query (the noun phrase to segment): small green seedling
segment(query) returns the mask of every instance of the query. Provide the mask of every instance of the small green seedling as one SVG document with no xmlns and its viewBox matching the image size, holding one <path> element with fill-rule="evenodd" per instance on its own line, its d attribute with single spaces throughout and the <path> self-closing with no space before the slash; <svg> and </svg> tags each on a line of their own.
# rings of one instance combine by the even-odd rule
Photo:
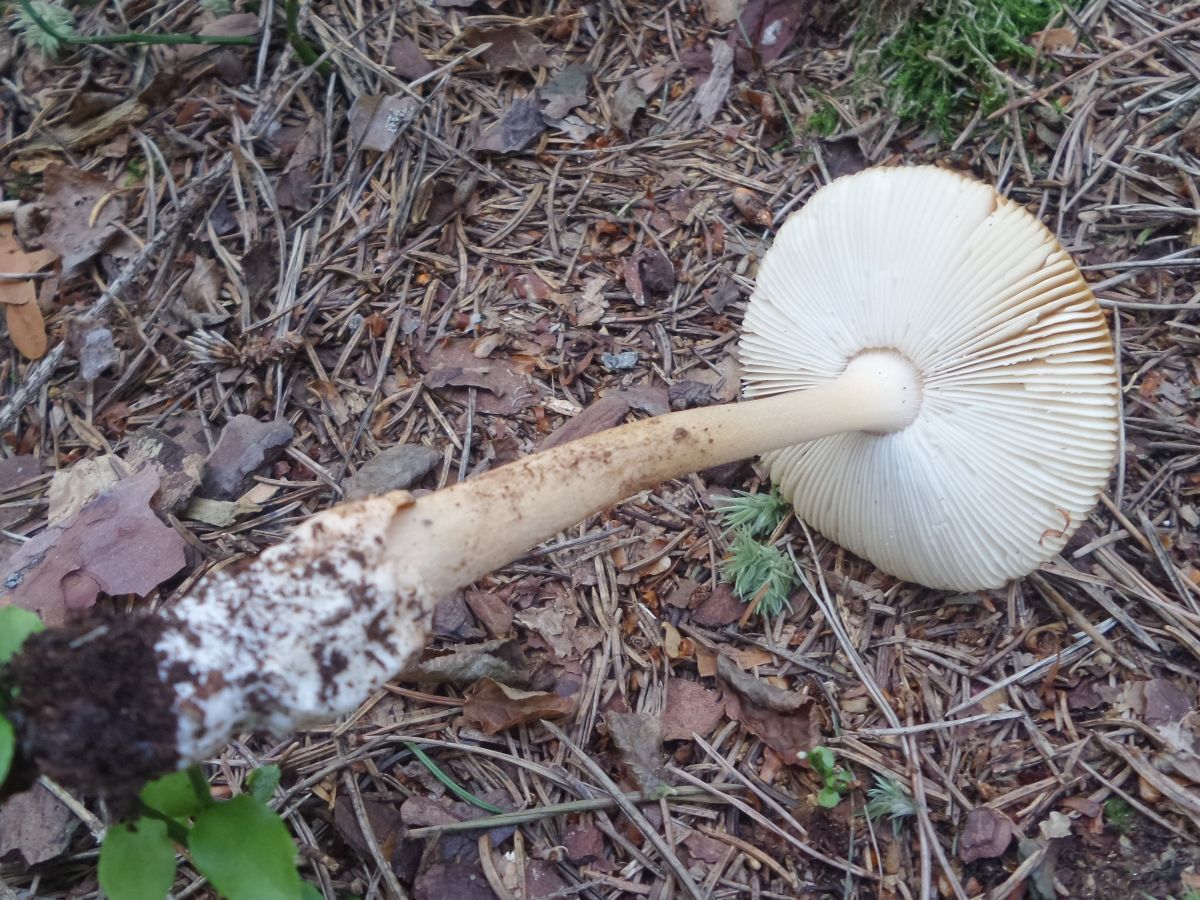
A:
<svg viewBox="0 0 1200 900">
<path fill-rule="evenodd" d="M 44 626 L 39 617 L 33 613 L 18 607 L 8 606 L 0 609 L 0 666 L 7 664 L 20 649 L 25 640 L 31 635 L 42 630 Z M 15 752 L 15 732 L 11 723 L 4 715 L 11 698 L 8 686 L 0 682 L 0 784 L 3 784 L 9 773 Z"/>
<path fill-rule="evenodd" d="M 797 585 L 794 564 L 777 547 L 763 544 L 754 539 L 748 526 L 736 530 L 728 555 L 721 563 L 723 580 L 733 584 L 733 592 L 741 600 L 755 604 L 755 608 L 768 618 L 776 617 L 786 608 L 790 608 L 790 594 Z"/>
<path fill-rule="evenodd" d="M 305 899 L 314 896 L 314 888 L 302 880 L 296 866 L 297 849 L 281 817 L 266 804 L 281 780 L 279 767 L 271 765 L 253 771 L 247 779 L 248 792 L 226 801 L 215 801 L 199 766 L 167 775 L 146 785 L 139 796 L 141 813 L 134 821 L 117 824 L 108 830 L 101 848 L 98 873 L 101 887 L 111 900 L 163 900 L 175 879 L 178 848 L 186 848 L 195 867 L 229 900 L 251 900 L 263 897 Z"/>
<path fill-rule="evenodd" d="M 820 806 L 829 809 L 836 807 L 841 801 L 844 795 L 854 784 L 855 780 L 852 774 L 836 763 L 833 751 L 826 747 L 818 746 L 805 754 L 809 765 L 822 781 L 824 786 L 817 794 L 817 801 Z"/>
<path fill-rule="evenodd" d="M 865 811 L 870 819 L 875 820 L 887 816 L 891 822 L 894 834 L 898 836 L 903 826 L 904 819 L 915 814 L 916 808 L 912 797 L 899 781 L 875 775 L 874 778 L 876 785 L 867 791 L 868 803 Z"/>
<path fill-rule="evenodd" d="M 1104 817 L 1112 827 L 1122 834 L 1128 834 L 1133 828 L 1135 817 L 1135 810 L 1123 797 L 1115 796 L 1107 800 L 1104 805 Z"/>
<path fill-rule="evenodd" d="M 735 490 L 734 496 L 720 501 L 717 506 L 717 510 L 721 515 L 727 530 L 747 529 L 751 537 L 768 536 L 773 532 L 791 509 L 791 505 L 780 495 L 775 487 L 768 493 L 753 493 Z"/>
</svg>

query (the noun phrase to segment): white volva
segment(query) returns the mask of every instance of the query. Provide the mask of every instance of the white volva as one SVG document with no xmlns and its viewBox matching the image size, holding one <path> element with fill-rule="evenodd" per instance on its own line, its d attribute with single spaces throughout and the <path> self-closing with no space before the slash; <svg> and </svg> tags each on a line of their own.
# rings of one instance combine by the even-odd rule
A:
<svg viewBox="0 0 1200 900">
<path fill-rule="evenodd" d="M 1106 484 L 1118 444 L 1117 383 L 1114 356 L 1104 317 L 1075 265 L 1053 237 L 1028 211 L 983 184 L 931 167 L 868 170 L 828 185 L 785 223 L 762 263 L 746 319 L 741 351 L 750 398 L 814 387 L 836 381 L 849 361 L 867 349 L 894 351 L 913 364 L 922 386 L 922 408 L 910 426 L 888 434 L 848 431 L 765 455 L 773 478 L 803 518 L 837 542 L 897 576 L 933 587 L 962 590 L 993 588 L 1027 573 L 1062 548 Z"/>
</svg>

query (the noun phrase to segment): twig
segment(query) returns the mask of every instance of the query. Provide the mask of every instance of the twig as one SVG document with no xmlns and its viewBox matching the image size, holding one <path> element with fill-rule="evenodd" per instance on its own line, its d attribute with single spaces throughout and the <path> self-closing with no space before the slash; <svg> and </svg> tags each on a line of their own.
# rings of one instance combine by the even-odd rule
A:
<svg viewBox="0 0 1200 900">
<path fill-rule="evenodd" d="M 573 752 L 582 768 L 608 792 L 622 812 L 645 836 L 660 854 L 688 895 L 696 900 L 704 900 L 704 896 L 694 882 L 689 872 L 656 829 L 618 787 L 593 758 L 572 741 L 565 733 L 551 722 L 543 720 L 541 725 Z"/>
<path fill-rule="evenodd" d="M 148 268 L 155 257 L 174 237 L 177 230 L 210 203 L 212 194 L 230 169 L 231 159 L 227 156 L 213 170 L 194 185 L 191 196 L 185 201 L 170 227 L 163 228 L 138 253 L 97 299 L 78 318 L 82 321 L 95 321 L 104 317 L 113 301 Z M 65 342 L 59 342 L 27 372 L 23 381 L 0 411 L 0 431 L 15 423 L 19 415 L 32 403 L 44 384 L 50 379 L 66 352 Z"/>
</svg>

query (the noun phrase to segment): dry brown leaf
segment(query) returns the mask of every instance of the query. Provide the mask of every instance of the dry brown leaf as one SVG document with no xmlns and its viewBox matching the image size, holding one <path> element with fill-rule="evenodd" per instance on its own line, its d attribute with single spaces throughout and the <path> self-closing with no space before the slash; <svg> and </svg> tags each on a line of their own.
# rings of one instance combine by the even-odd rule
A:
<svg viewBox="0 0 1200 900">
<path fill-rule="evenodd" d="M 622 760 L 646 796 L 655 796 L 667 785 L 668 777 L 664 763 L 662 718 L 648 713 L 625 713 L 609 712 L 605 718 L 610 737 L 620 752 Z"/>
<path fill-rule="evenodd" d="M 801 26 L 809 17 L 813 5 L 812 0 L 749 0 L 739 19 L 737 26 L 731 29 L 729 40 L 736 48 L 736 64 L 739 71 L 748 71 L 760 64 L 769 64 L 777 60 L 792 44 Z"/>
<path fill-rule="evenodd" d="M 747 608 L 747 604 L 735 598 L 729 585 L 721 583 L 710 593 L 706 594 L 699 591 L 694 595 L 693 602 L 699 601 L 699 605 L 692 611 L 692 622 L 707 627 L 721 627 L 738 621 Z"/>
<path fill-rule="evenodd" d="M 819 744 L 821 738 L 818 724 L 813 713 L 814 704 L 812 700 L 796 692 L 781 689 L 741 671 L 733 662 L 723 655 L 719 655 L 717 663 L 718 676 L 733 689 L 726 693 L 726 712 L 778 753 L 787 764 L 799 763 L 800 752 L 806 752 Z"/>
<path fill-rule="evenodd" d="M 512 726 L 549 718 L 557 718 L 568 715 L 575 709 L 574 699 L 540 691 L 527 691 L 505 685 L 488 678 L 483 678 L 468 693 L 463 709 L 464 718 L 488 734 L 495 734 Z"/>
<path fill-rule="evenodd" d="M 462 686 L 473 684 L 484 678 L 500 681 L 507 684 L 524 685 L 528 683 L 528 664 L 520 644 L 510 640 L 493 640 L 482 643 L 463 645 L 452 652 L 427 658 L 407 668 L 403 674 L 404 680 L 419 683 L 452 684 Z"/>
<path fill-rule="evenodd" d="M 5 306 L 6 322 L 13 345 L 28 359 L 37 359 L 44 355 L 49 346 L 43 317 L 37 303 L 37 293 L 33 279 L 19 280 L 0 279 L 0 303 Z M 34 274 L 57 258 L 57 253 L 50 250 L 25 251 L 17 240 L 11 224 L 0 222 L 0 272 L 10 275 L 19 274 Z"/>
<path fill-rule="evenodd" d="M 476 394 L 476 411 L 490 415 L 514 415 L 532 406 L 535 401 L 530 379 L 519 373 L 515 365 L 507 358 L 494 354 L 487 359 L 479 359 L 474 355 L 471 340 L 453 340 L 436 346 L 429 354 L 425 379 L 427 386 L 458 402 L 467 403 L 467 387 L 479 388 Z"/>
<path fill-rule="evenodd" d="M 704 687 L 699 683 L 680 678 L 671 678 L 667 683 L 667 702 L 662 716 L 664 740 L 691 740 L 694 733 L 706 738 L 724 718 L 724 705 L 721 693 Z"/>
<path fill-rule="evenodd" d="M 37 205 L 48 219 L 39 237 L 42 246 L 57 253 L 62 258 L 62 277 L 68 279 L 80 273 L 90 260 L 103 250 L 112 239 L 122 233 L 117 226 L 125 216 L 125 200 L 117 185 L 98 175 L 53 162 L 45 170 L 44 195 Z"/>
<path fill-rule="evenodd" d="M 968 812 L 959 840 L 958 851 L 960 859 L 965 863 L 970 863 L 980 859 L 993 859 L 1003 855 L 1011 842 L 1014 830 L 1012 821 L 1005 815 L 989 807 L 980 807 Z"/>
<path fill-rule="evenodd" d="M 495 71 L 511 70 L 532 71 L 539 66 L 550 65 L 550 59 L 540 41 L 528 29 L 514 25 L 491 29 L 483 29 L 473 26 L 463 30 L 463 40 L 472 47 L 487 43 L 492 45 L 479 56 L 487 67 Z"/>
<path fill-rule="evenodd" d="M 500 120 L 485 130 L 475 142 L 475 149 L 497 153 L 509 153 L 518 152 L 528 147 L 545 129 L 545 122 L 538 108 L 538 101 L 535 97 L 516 98 Z"/>
<path fill-rule="evenodd" d="M 1052 55 L 1073 51 L 1078 43 L 1078 36 L 1072 28 L 1058 27 L 1036 32 L 1029 36 L 1035 49 L 1042 53 Z"/>
<path fill-rule="evenodd" d="M 419 107 L 419 102 L 411 97 L 398 95 L 361 95 L 356 98 L 349 113 L 349 126 L 352 145 L 357 149 L 386 152 L 394 145 L 402 129 L 413 117 Z"/>
<path fill-rule="evenodd" d="M 0 809 L 0 859 L 18 853 L 26 866 L 33 866 L 57 857 L 68 848 L 71 836 L 80 824 L 74 813 L 47 789 L 38 783 L 30 790 L 8 797 Z"/>
<path fill-rule="evenodd" d="M 392 43 L 388 53 L 388 63 L 399 77 L 409 80 L 415 80 L 434 71 L 435 67 L 423 54 L 418 44 L 410 37 L 406 35 L 398 38 Z"/>
<path fill-rule="evenodd" d="M 101 591 L 111 596 L 133 594 L 143 596 L 184 567 L 183 540 L 174 529 L 162 523 L 150 508 L 150 500 L 159 487 L 158 473 L 149 467 L 113 485 L 64 522 L 51 526 L 23 545 L 9 559 L 10 574 L 5 582 L 8 592 L 0 597 L 0 604 L 10 603 L 37 612 L 48 626 L 62 625 L 71 611 L 90 608 Z"/>
</svg>

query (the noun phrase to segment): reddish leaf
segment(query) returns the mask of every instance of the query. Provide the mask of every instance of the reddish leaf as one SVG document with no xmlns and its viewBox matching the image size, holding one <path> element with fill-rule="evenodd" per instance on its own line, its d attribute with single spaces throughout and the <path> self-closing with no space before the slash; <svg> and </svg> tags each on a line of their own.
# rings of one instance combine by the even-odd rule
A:
<svg viewBox="0 0 1200 900">
<path fill-rule="evenodd" d="M 723 627 L 739 620 L 748 605 L 734 598 L 730 587 L 722 582 L 712 592 L 702 599 L 698 606 L 693 610 L 692 619 L 696 624 L 707 627 Z"/>
<path fill-rule="evenodd" d="M 667 683 L 667 704 L 662 716 L 663 740 L 691 740 L 694 733 L 706 738 L 724 718 L 725 707 L 721 693 L 707 688 L 698 683 L 681 678 L 671 678 Z"/>
<path fill-rule="evenodd" d="M 69 611 L 92 607 L 100 591 L 110 595 L 135 594 L 143 596 L 185 565 L 182 537 L 158 519 L 148 504 L 159 486 L 159 475 L 150 467 L 113 485 L 78 512 L 22 545 L 9 560 L 11 573 L 4 583 L 10 592 L 0 600 L 37 612 L 48 626 L 63 625 Z"/>
<path fill-rule="evenodd" d="M 970 811 L 967 815 L 959 840 L 958 851 L 960 859 L 965 863 L 970 863 L 980 859 L 998 858 L 1004 854 L 1011 841 L 1013 834 L 1013 824 L 1005 815 L 989 807 L 981 807 Z"/>
<path fill-rule="evenodd" d="M 513 726 L 547 718 L 556 718 L 571 714 L 575 706 L 573 699 L 546 692 L 521 690 L 504 685 L 488 677 L 479 681 L 469 693 L 463 708 L 464 718 L 488 734 L 494 734 Z"/>
</svg>

